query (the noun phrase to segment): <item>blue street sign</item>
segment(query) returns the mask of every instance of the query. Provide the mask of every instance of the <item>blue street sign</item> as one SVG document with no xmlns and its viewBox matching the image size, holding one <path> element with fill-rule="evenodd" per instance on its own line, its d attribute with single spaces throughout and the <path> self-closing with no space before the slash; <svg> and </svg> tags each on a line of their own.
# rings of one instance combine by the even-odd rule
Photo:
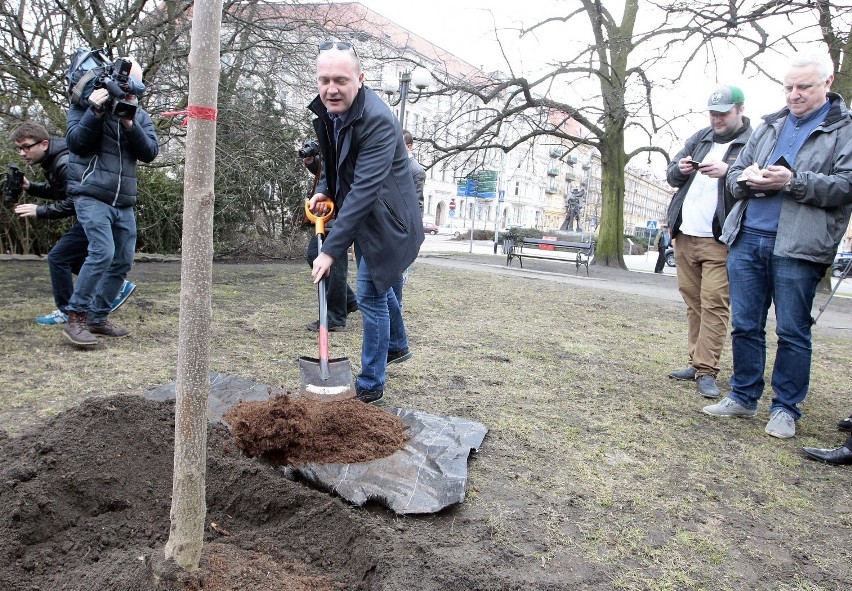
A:
<svg viewBox="0 0 852 591">
<path fill-rule="evenodd" d="M 658 226 L 658 224 L 656 220 L 647 220 L 646 225 L 646 229 L 649 230 L 656 230 Z"/>
</svg>

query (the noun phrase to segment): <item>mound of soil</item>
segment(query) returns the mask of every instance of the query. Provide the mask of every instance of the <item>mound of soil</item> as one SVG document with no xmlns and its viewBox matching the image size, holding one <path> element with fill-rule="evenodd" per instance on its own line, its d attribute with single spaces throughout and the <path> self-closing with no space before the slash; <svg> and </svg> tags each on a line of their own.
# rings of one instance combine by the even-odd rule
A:
<svg viewBox="0 0 852 591">
<path fill-rule="evenodd" d="M 409 439 L 405 432 L 407 426 L 396 416 L 353 399 L 326 403 L 304 398 L 292 398 L 283 393 L 264 401 L 242 401 L 223 415 L 241 451 L 249 457 L 261 457 L 274 465 L 297 466 L 313 463 L 326 464 L 333 463 L 348 464 L 368 461 L 386 457 L 403 447 Z"/>
<path fill-rule="evenodd" d="M 93 397 L 16 438 L 0 433 L 0 586 L 3 591 L 161 591 L 175 587 L 155 580 L 153 573 L 164 573 L 163 549 L 168 537 L 173 465 L 174 401 L 151 401 L 138 396 Z M 438 521 L 402 520 L 377 505 L 356 509 L 334 496 L 286 478 L 278 468 L 240 454 L 224 425 L 208 426 L 207 467 L 207 530 L 200 568 L 189 589 L 221 591 L 394 591 L 402 589 L 425 591 L 515 590 L 528 588 L 523 571 L 498 568 L 513 557 L 488 551 L 489 525 L 455 515 L 456 508 L 447 509 Z M 359 403 L 370 414 L 381 411 Z"/>
</svg>

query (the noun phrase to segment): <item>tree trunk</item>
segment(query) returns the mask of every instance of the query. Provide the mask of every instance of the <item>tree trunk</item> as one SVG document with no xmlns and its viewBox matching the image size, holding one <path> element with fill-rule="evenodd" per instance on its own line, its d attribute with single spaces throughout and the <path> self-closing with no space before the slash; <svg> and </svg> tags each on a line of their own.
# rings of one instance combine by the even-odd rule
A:
<svg viewBox="0 0 852 591">
<path fill-rule="evenodd" d="M 185 171 L 180 310 L 176 391 L 174 469 L 170 532 L 164 555 L 186 571 L 197 570 L 201 554 L 206 514 L 205 489 L 206 468 L 207 404 L 210 391 L 209 375 L 209 339 L 212 314 L 211 305 L 215 155 L 216 137 L 215 114 L 220 67 L 220 37 L 222 0 L 200 0 L 194 5 L 190 52 L 189 109 Z M 196 111 L 199 107 L 209 109 L 208 113 Z"/>
<path fill-rule="evenodd" d="M 624 196 L 625 192 L 624 171 L 626 164 L 626 156 L 624 150 L 624 134 L 607 132 L 606 136 L 600 145 L 601 157 L 601 177 L 602 211 L 600 229 L 595 251 L 595 264 L 598 264 L 626 269 L 623 254 L 624 232 Z"/>
</svg>

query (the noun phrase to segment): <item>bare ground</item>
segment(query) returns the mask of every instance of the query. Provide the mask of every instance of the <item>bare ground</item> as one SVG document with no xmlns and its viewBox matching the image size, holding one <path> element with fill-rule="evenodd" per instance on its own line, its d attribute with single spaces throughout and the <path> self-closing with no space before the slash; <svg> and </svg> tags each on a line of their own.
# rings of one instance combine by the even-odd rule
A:
<svg viewBox="0 0 852 591">
<path fill-rule="evenodd" d="M 208 531 L 206 557 L 211 589 L 334 589 L 451 591 L 481 589 L 842 589 L 851 578 L 852 491 L 848 485 L 850 470 L 810 462 L 799 452 L 802 445 L 832 446 L 842 441 L 833 424 L 851 411 L 850 331 L 816 327 L 811 388 L 795 440 L 779 441 L 763 434 L 769 391 L 755 420 L 716 420 L 704 415 L 693 384 L 670 382 L 665 373 L 685 364 L 685 306 L 668 298 L 675 279 L 592 268 L 593 281 L 564 283 L 550 280 L 574 269 L 532 265 L 558 274 L 501 273 L 491 257 L 448 257 L 466 268 L 417 263 L 404 298 L 414 359 L 391 368 L 386 396 L 391 404 L 477 420 L 491 429 L 479 453 L 471 458 L 467 500 L 432 517 L 399 517 L 376 505 L 358 510 L 331 496 L 283 478 L 264 465 L 236 454 L 226 431 L 212 427 L 208 455 L 208 518 L 231 535 Z M 0 455 L 0 589 L 153 589 L 147 569 L 168 535 L 172 407 L 143 401 L 140 394 L 174 379 L 180 266 L 175 263 L 138 263 L 130 275 L 140 288 L 113 320 L 134 330 L 132 338 L 109 341 L 91 351 L 76 351 L 61 337 L 59 328 L 38 327 L 31 319 L 52 309 L 46 263 L 0 262 L 1 428 Z M 214 269 L 214 322 L 211 369 L 287 389 L 298 386 L 298 357 L 316 349 L 315 336 L 303 327 L 315 317 L 315 296 L 303 263 L 216 265 Z M 347 332 L 332 334 L 332 354 L 359 362 L 360 318 L 354 314 Z M 834 300 L 831 311 L 849 319 L 852 301 Z M 723 358 L 722 386 L 730 373 L 729 348 Z"/>
</svg>

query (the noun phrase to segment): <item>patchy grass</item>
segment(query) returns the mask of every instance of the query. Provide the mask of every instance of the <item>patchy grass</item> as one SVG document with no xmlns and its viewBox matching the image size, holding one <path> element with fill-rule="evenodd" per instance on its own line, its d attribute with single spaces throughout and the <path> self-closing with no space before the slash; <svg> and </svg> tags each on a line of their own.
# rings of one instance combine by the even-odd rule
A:
<svg viewBox="0 0 852 591">
<path fill-rule="evenodd" d="M 405 521 L 437 546 L 454 544 L 464 550 L 503 554 L 525 561 L 536 588 L 569 589 L 572 582 L 599 576 L 598 587 L 624 590 L 715 589 L 831 590 L 852 578 L 852 498 L 848 469 L 827 467 L 802 458 L 801 445 L 833 446 L 843 439 L 832 431 L 834 423 L 849 412 L 852 372 L 848 371 L 850 334 L 816 334 L 811 388 L 797 439 L 781 441 L 763 434 L 771 392 L 766 394 L 756 420 L 715 419 L 699 413 L 704 403 L 692 384 L 667 380 L 668 370 L 685 366 L 685 310 L 680 303 L 524 277 L 435 266 L 419 262 L 405 290 L 405 312 L 414 359 L 390 368 L 386 394 L 391 404 L 478 420 L 490 429 L 481 451 L 472 458 L 468 502 L 446 514 Z M 39 327 L 32 319 L 53 309 L 47 265 L 33 262 L 0 263 L 0 348 L 4 360 L 0 374 L 0 425 L 12 435 L 90 396 L 142 392 L 175 379 L 180 271 L 176 263 L 137 264 L 131 276 L 140 287 L 113 321 L 134 331 L 132 338 L 108 341 L 91 351 L 77 351 L 61 335 L 61 327 Z M 294 390 L 299 386 L 298 356 L 316 354 L 316 336 L 304 327 L 315 318 L 315 292 L 303 263 L 215 265 L 211 369 Z M 360 364 L 360 316 L 353 314 L 348 331 L 331 335 L 331 355 L 349 357 L 356 372 Z M 731 365 L 729 346 L 723 355 L 720 385 L 725 391 Z M 466 524 L 479 523 L 487 539 L 473 539 Z"/>
</svg>

